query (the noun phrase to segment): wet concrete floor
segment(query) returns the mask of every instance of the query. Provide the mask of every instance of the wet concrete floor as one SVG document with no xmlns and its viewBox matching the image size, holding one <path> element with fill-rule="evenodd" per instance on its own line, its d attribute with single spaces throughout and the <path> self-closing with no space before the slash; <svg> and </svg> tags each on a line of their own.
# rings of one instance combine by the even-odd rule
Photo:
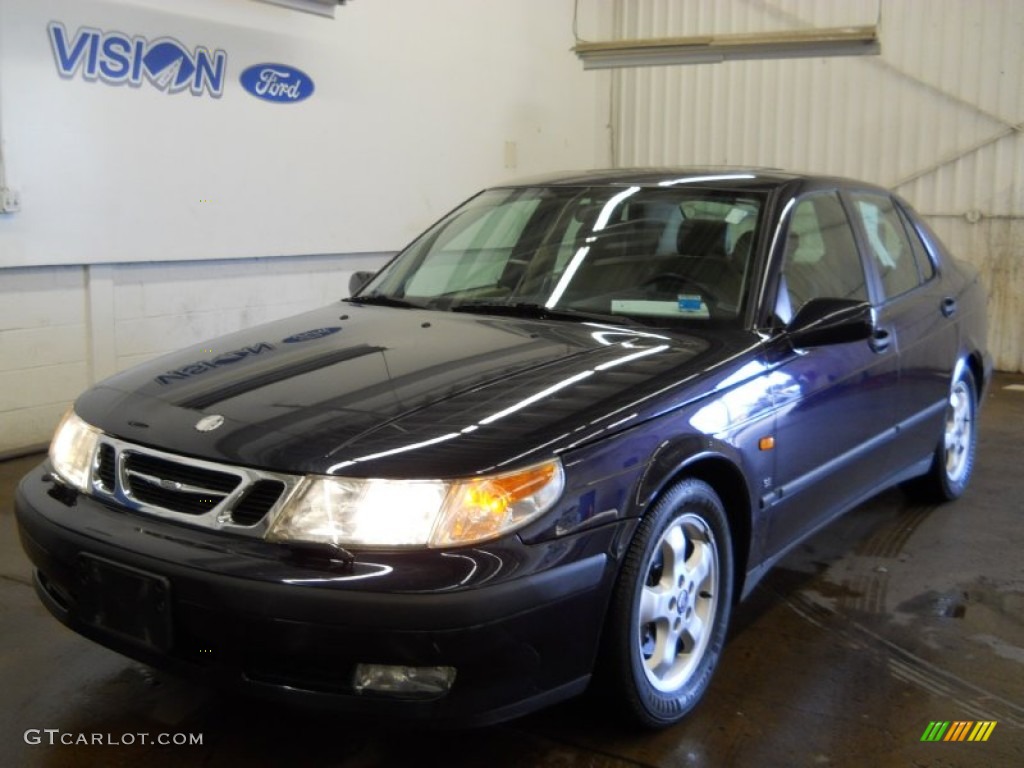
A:
<svg viewBox="0 0 1024 768">
<path fill-rule="evenodd" d="M 932 507 L 913 504 L 892 490 L 847 515 L 789 555 L 737 610 L 722 663 L 704 702 L 684 723 L 659 732 L 639 731 L 618 722 L 587 696 L 500 726 L 466 732 L 409 731 L 305 712 L 229 696 L 159 674 L 77 636 L 52 619 L 32 593 L 29 565 L 17 542 L 11 506 L 13 484 L 40 456 L 0 463 L 0 766 L 231 766 L 312 765 L 356 767 L 383 766 L 524 766 L 605 768 L 643 766 L 1024 766 L 1024 377 L 1000 375 L 983 410 L 979 459 L 973 484 L 960 502 Z M 931 721 L 995 721 L 986 742 L 921 742 Z M 200 735 L 201 745 L 143 745 L 138 734 Z M 90 741 L 95 733 L 112 743 L 61 745 L 59 740 Z"/>
</svg>

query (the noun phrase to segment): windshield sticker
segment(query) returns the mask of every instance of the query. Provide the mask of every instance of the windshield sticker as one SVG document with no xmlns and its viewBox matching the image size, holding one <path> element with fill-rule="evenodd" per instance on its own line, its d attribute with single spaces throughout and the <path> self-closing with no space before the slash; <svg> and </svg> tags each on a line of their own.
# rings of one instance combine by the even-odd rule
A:
<svg viewBox="0 0 1024 768">
<path fill-rule="evenodd" d="M 654 316 L 659 317 L 677 317 L 683 315 L 689 318 L 709 318 L 708 306 L 698 297 L 699 302 L 697 309 L 683 311 L 678 301 L 632 300 L 612 299 L 611 304 L 611 311 L 618 314 Z"/>
<path fill-rule="evenodd" d="M 710 315 L 707 305 L 700 294 L 679 294 L 677 301 L 677 309 L 679 314 L 694 318 L 708 318 Z"/>
<path fill-rule="evenodd" d="M 678 309 L 682 312 L 693 312 L 700 311 L 703 306 L 703 301 L 700 295 L 686 294 L 678 295 Z"/>
</svg>

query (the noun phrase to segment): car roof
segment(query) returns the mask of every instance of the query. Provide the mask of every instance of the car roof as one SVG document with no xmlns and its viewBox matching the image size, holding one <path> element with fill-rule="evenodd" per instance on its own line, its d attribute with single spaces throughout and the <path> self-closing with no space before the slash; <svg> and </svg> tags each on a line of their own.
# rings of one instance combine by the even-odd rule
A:
<svg viewBox="0 0 1024 768">
<path fill-rule="evenodd" d="M 697 183 L 701 186 L 720 187 L 724 189 L 766 189 L 775 188 L 791 182 L 802 182 L 810 186 L 873 188 L 882 191 L 878 186 L 868 183 L 831 176 L 791 172 L 776 168 L 733 166 L 704 166 L 700 167 L 678 167 L 603 169 L 554 173 L 517 180 L 495 186 L 504 187 L 548 186 L 673 186 L 671 182 L 681 183 L 686 182 Z"/>
</svg>

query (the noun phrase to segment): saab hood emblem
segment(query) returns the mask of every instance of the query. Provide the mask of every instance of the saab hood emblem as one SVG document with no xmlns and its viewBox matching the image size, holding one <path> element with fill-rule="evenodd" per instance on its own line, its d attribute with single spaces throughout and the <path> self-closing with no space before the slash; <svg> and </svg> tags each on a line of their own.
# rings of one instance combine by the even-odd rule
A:
<svg viewBox="0 0 1024 768">
<path fill-rule="evenodd" d="M 194 428 L 198 431 L 203 432 L 209 432 L 218 428 L 223 424 L 225 420 L 223 416 L 218 414 L 212 414 L 214 415 L 205 416 L 196 423 Z"/>
</svg>

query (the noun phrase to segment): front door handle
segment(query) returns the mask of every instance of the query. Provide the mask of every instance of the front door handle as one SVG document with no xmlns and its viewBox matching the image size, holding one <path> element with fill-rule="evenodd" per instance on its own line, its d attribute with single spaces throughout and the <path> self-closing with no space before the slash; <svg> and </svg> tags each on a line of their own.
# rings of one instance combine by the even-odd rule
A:
<svg viewBox="0 0 1024 768">
<path fill-rule="evenodd" d="M 876 328 L 869 340 L 869 344 L 873 351 L 877 353 L 882 353 L 888 350 L 892 343 L 893 336 L 888 329 L 882 328 Z"/>
<path fill-rule="evenodd" d="M 951 317 L 957 310 L 957 302 L 955 298 L 951 297 L 946 297 L 942 299 L 941 305 L 941 311 L 944 317 Z"/>
</svg>

